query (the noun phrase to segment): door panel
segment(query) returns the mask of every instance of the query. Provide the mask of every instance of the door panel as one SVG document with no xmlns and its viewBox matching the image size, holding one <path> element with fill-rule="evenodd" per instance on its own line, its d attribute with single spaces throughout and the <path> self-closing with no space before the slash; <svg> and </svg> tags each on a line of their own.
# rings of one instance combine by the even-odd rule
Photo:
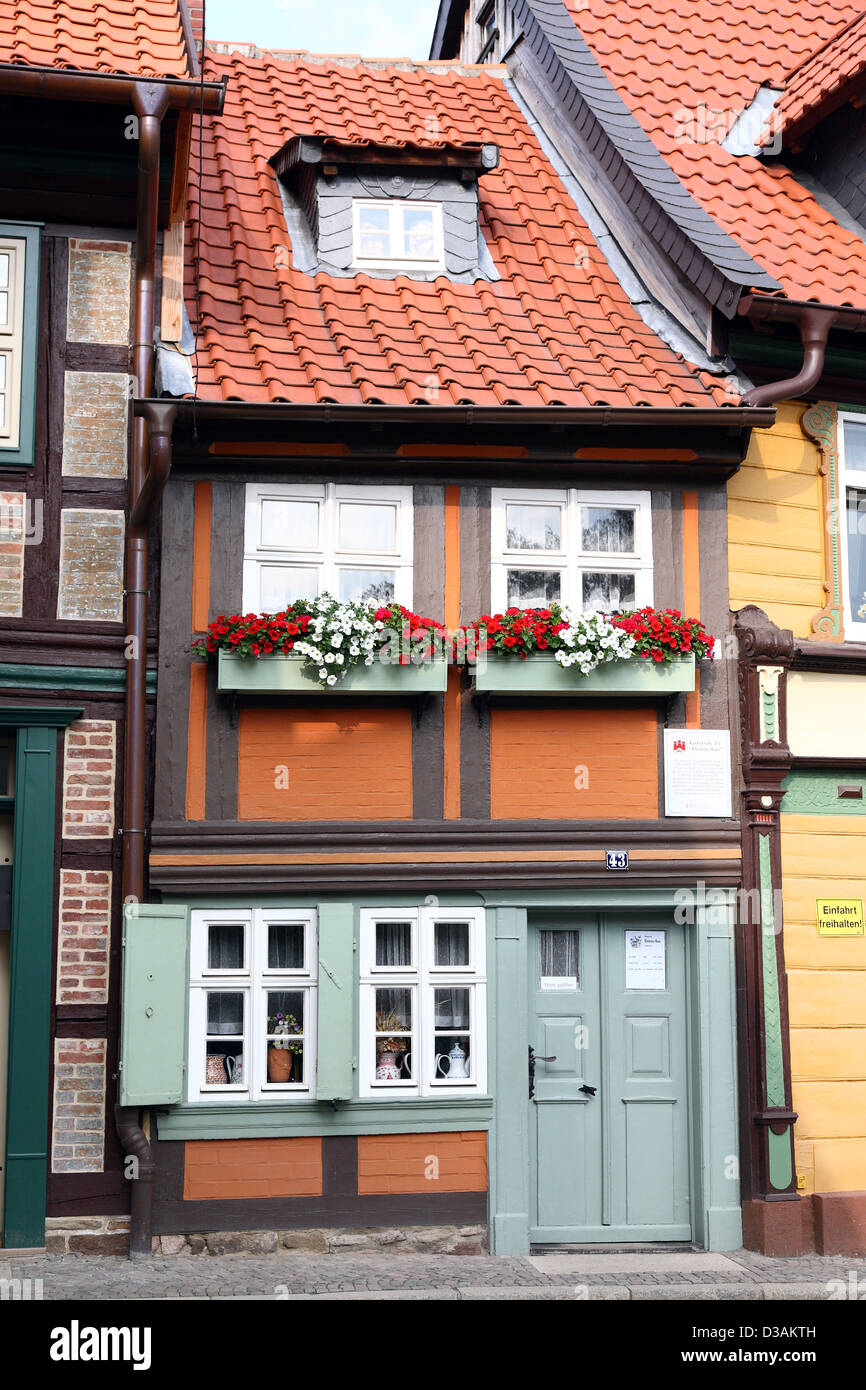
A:
<svg viewBox="0 0 866 1390">
<path fill-rule="evenodd" d="M 536 1188 L 530 1238 L 537 1243 L 690 1239 L 685 940 L 682 927 L 650 915 L 574 916 L 530 931 L 529 1033 L 537 1054 L 557 1059 L 537 1062 L 535 1098 L 530 1104 L 531 1164 Z M 552 955 L 541 946 L 542 930 L 578 932 L 578 977 L 560 987 L 538 967 Z M 649 930 L 652 950 L 641 954 Z M 597 1088 L 593 1097 L 580 1089 L 586 1085 Z"/>
</svg>

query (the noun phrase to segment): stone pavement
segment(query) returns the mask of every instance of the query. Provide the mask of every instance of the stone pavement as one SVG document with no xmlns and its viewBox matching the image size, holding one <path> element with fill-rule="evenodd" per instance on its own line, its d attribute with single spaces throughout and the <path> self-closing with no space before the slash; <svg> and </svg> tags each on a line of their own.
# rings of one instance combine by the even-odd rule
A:
<svg viewBox="0 0 866 1390">
<path fill-rule="evenodd" d="M 866 1299 L 866 1259 L 810 1256 L 793 1259 L 771 1259 L 745 1250 L 723 1255 L 691 1250 L 630 1252 L 626 1250 L 522 1257 L 364 1254 L 320 1255 L 285 1252 L 267 1255 L 165 1256 L 134 1263 L 124 1258 L 75 1255 L 13 1257 L 5 1260 L 0 1248 L 0 1298 L 41 1297 L 45 1300 L 395 1299 L 410 1300 L 595 1299 L 826 1300 L 830 1298 Z M 3 1280 L 42 1280 L 42 1286 L 18 1287 Z"/>
</svg>

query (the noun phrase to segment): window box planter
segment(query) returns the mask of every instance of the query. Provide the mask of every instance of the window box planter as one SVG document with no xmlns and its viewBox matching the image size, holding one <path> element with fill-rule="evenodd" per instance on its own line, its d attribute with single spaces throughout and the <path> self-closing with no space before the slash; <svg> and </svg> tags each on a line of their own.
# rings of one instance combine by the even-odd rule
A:
<svg viewBox="0 0 866 1390">
<path fill-rule="evenodd" d="M 695 659 L 693 653 L 673 659 L 670 663 L 658 663 L 650 659 L 634 656 L 628 660 L 609 662 L 583 677 L 572 668 L 564 668 L 551 656 L 533 656 L 523 660 L 488 655 L 486 664 L 475 672 L 475 688 L 479 693 L 571 697 L 604 695 L 650 697 L 693 691 L 695 686 Z"/>
<path fill-rule="evenodd" d="M 388 664 L 376 660 L 373 665 L 356 667 L 334 686 L 324 687 L 304 672 L 303 657 L 288 655 L 277 655 L 240 657 L 221 649 L 218 654 L 218 690 L 222 692 L 243 692 L 251 694 L 289 694 L 320 695 L 327 698 L 346 693 L 358 695 L 412 695 L 444 692 L 447 684 L 447 663 L 443 660 L 408 665 Z"/>
</svg>

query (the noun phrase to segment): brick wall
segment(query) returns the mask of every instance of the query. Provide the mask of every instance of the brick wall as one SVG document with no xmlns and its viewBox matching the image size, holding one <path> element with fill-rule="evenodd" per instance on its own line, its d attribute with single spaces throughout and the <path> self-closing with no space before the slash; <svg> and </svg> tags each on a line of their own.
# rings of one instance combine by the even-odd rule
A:
<svg viewBox="0 0 866 1390">
<path fill-rule="evenodd" d="M 111 870 L 74 870 L 62 869 L 60 877 L 60 899 L 56 1002 L 60 1004 L 83 1003 L 101 1004 L 107 1002 L 112 880 Z"/>
<path fill-rule="evenodd" d="M 129 242 L 103 242 L 72 238 L 69 243 L 69 260 L 67 314 L 67 338 L 73 342 L 128 345 L 130 330 L 131 246 Z"/>
<path fill-rule="evenodd" d="M 20 617 L 22 612 L 24 561 L 24 512 L 25 494 L 0 492 L 0 616 Z"/>
<path fill-rule="evenodd" d="M 114 829 L 116 726 L 114 721 L 79 720 L 68 727 L 65 737 L 63 796 L 63 838 L 104 838 L 112 836 Z"/>
<path fill-rule="evenodd" d="M 67 371 L 65 375 L 64 415 L 62 473 L 67 476 L 122 478 L 126 477 L 129 393 L 130 378 L 120 373 Z"/>
<path fill-rule="evenodd" d="M 55 1075 L 52 1156 L 52 1172 L 103 1172 L 105 1130 L 105 1039 L 82 1039 L 56 1038 L 55 1043 Z"/>
<path fill-rule="evenodd" d="M 458 1192 L 482 1192 L 487 1190 L 487 1137 L 485 1132 L 466 1132 L 363 1136 L 358 1137 L 358 1195 Z"/>
<path fill-rule="evenodd" d="M 65 620 L 121 622 L 123 615 L 122 603 L 125 521 L 123 512 L 114 510 L 70 508 L 61 512 L 60 575 L 57 616 Z"/>
</svg>

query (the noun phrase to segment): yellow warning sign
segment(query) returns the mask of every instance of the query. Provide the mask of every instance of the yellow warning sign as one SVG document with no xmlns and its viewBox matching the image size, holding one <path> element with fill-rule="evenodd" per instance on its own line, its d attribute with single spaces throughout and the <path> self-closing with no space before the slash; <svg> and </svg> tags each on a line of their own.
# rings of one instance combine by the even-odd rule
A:
<svg viewBox="0 0 866 1390">
<path fill-rule="evenodd" d="M 819 899 L 816 902 L 818 934 L 822 936 L 839 937 L 860 936 L 864 935 L 864 913 L 862 900 L 841 900 Z"/>
</svg>

